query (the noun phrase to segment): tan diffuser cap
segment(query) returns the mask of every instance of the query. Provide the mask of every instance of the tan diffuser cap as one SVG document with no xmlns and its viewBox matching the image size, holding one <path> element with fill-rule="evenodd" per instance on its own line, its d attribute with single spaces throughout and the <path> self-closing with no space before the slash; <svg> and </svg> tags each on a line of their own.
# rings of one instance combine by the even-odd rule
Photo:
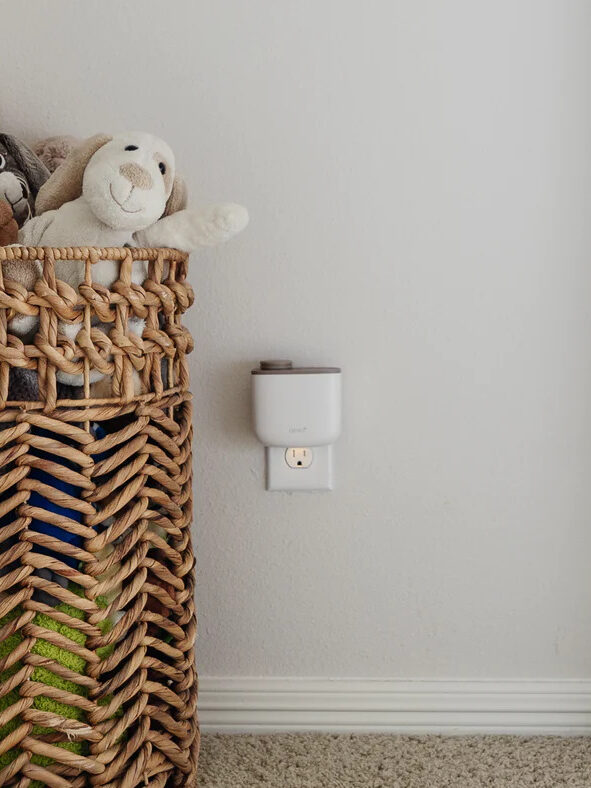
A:
<svg viewBox="0 0 591 788">
<path fill-rule="evenodd" d="M 294 367 L 292 360 L 280 359 L 264 360 L 260 362 L 260 367 L 252 370 L 252 375 L 279 374 L 320 374 L 329 373 L 336 374 L 341 372 L 341 369 L 337 367 Z"/>
</svg>

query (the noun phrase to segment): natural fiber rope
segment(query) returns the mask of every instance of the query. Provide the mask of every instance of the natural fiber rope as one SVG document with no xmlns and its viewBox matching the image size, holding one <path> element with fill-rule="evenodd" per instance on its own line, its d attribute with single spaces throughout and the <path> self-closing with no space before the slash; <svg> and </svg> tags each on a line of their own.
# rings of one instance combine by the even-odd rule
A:
<svg viewBox="0 0 591 788">
<path fill-rule="evenodd" d="M 194 298 L 187 280 L 187 256 L 175 250 L 112 248 L 56 248 L 0 247 L 0 519 L 0 685 L 0 786 L 68 788 L 194 787 L 199 736 L 195 714 L 197 687 L 193 648 L 196 632 L 194 605 L 194 561 L 191 540 L 191 399 L 186 355 L 193 347 L 192 338 L 179 320 Z M 40 261 L 43 271 L 32 292 L 2 277 L 2 263 L 7 260 Z M 40 399 L 34 402 L 8 401 L 10 373 L 20 368 L 37 371 Z M 78 292 L 55 278 L 55 261 L 82 261 L 86 273 Z M 10 333 L 10 320 L 16 315 L 35 317 L 40 321 L 34 340 L 28 345 Z M 92 269 L 99 260 L 119 261 L 120 275 L 110 289 L 92 282 Z M 59 399 L 58 372 L 82 375 L 81 399 Z M 97 371 L 112 376 L 113 397 L 89 398 L 91 375 Z M 73 517 L 58 515 L 35 503 L 35 495 L 55 496 Z M 40 473 L 50 474 L 79 490 L 79 494 L 58 493 L 40 479 Z M 67 542 L 34 528 L 38 520 L 60 528 L 77 538 Z M 141 286 L 131 282 L 133 262 L 148 261 L 148 277 Z M 81 328 L 74 341 L 60 334 L 60 322 L 80 322 Z M 128 330 L 131 316 L 146 321 L 142 338 Z M 69 666 L 59 655 L 66 654 L 86 667 L 82 672 Z M 67 588 L 38 572 L 47 569 L 68 582 Z M 139 395 L 133 385 L 138 374 L 143 388 Z M 55 606 L 46 603 L 44 593 L 55 599 Z M 45 683 L 46 670 L 57 680 Z M 92 425 L 104 428 L 99 436 Z"/>
</svg>

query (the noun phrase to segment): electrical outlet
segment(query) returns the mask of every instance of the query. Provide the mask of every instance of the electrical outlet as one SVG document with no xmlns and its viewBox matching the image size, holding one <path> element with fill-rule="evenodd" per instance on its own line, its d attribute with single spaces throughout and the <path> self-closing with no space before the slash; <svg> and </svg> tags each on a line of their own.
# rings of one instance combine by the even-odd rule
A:
<svg viewBox="0 0 591 788">
<path fill-rule="evenodd" d="M 293 469 L 305 469 L 309 468 L 313 461 L 313 451 L 308 448 L 288 448 L 285 452 L 285 460 L 288 466 Z"/>
<path fill-rule="evenodd" d="M 332 490 L 333 486 L 332 471 L 332 449 L 330 445 L 307 448 L 298 448 L 266 447 L 266 475 L 267 489 L 277 491 L 311 491 Z"/>
</svg>

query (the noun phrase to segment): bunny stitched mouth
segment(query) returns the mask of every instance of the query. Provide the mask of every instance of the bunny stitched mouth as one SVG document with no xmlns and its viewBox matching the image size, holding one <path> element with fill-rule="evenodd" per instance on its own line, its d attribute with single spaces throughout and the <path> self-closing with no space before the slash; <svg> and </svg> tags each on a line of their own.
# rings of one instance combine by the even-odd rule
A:
<svg viewBox="0 0 591 788">
<path fill-rule="evenodd" d="M 113 193 L 112 185 L 111 183 L 109 187 L 111 196 L 115 203 L 125 212 L 131 214 L 137 213 L 142 211 L 142 209 L 130 210 L 125 208 L 117 199 Z"/>
</svg>

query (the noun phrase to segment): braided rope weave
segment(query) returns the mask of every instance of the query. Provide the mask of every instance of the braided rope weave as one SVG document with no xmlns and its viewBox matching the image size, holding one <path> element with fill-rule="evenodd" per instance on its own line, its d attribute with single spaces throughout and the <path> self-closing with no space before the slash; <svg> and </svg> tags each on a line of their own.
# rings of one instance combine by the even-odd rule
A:
<svg viewBox="0 0 591 788">
<path fill-rule="evenodd" d="M 170 249 L 0 247 L 0 524 L 0 631 L 0 786 L 71 788 L 94 786 L 114 788 L 195 786 L 199 734 L 195 715 L 197 688 L 193 651 L 196 629 L 193 598 L 194 562 L 190 534 L 191 510 L 191 407 L 186 356 L 194 343 L 179 318 L 194 300 L 187 278 L 187 255 Z M 2 277 L 1 262 L 8 260 L 39 260 L 43 271 L 32 292 Z M 38 372 L 39 402 L 9 401 L 11 370 L 20 367 Z M 55 260 L 80 261 L 86 274 L 78 292 L 55 278 Z M 39 328 L 30 345 L 10 333 L 9 322 L 17 314 L 39 317 Z M 119 262 L 119 278 L 109 289 L 92 282 L 92 267 L 99 259 Z M 58 371 L 82 375 L 81 399 L 59 399 Z M 60 517 L 34 504 L 34 493 L 52 497 L 78 514 L 78 519 Z M 103 399 L 90 398 L 92 371 L 112 376 L 112 397 Z M 40 469 L 81 490 L 75 499 L 51 490 L 38 478 Z M 77 538 L 68 543 L 31 526 L 40 520 L 66 530 Z M 142 286 L 131 283 L 133 261 L 148 261 L 148 275 Z M 59 332 L 60 322 L 82 323 L 74 342 Z M 128 319 L 134 315 L 146 321 L 142 338 L 128 330 Z M 42 575 L 49 568 L 64 584 Z M 140 376 L 142 393 L 134 394 L 134 381 Z M 93 428 L 98 424 L 106 427 L 99 438 Z M 53 606 L 40 592 L 55 598 Z"/>
</svg>

